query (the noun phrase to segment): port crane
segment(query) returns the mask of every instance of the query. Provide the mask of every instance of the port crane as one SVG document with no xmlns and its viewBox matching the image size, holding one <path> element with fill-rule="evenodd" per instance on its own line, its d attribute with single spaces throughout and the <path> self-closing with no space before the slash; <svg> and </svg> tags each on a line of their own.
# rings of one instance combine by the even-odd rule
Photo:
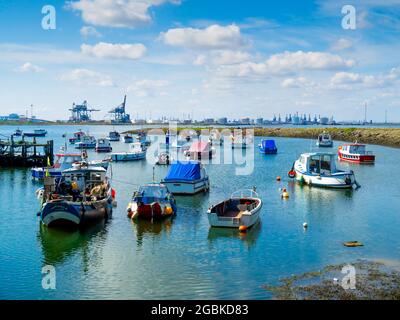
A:
<svg viewBox="0 0 400 320">
<path fill-rule="evenodd" d="M 87 101 L 86 100 L 80 105 L 73 103 L 73 105 L 71 109 L 68 110 L 71 111 L 71 116 L 70 121 L 73 122 L 86 122 L 91 121 L 91 115 L 93 112 L 97 112 L 101 110 L 95 109 L 89 109 L 87 105 Z"/>
<path fill-rule="evenodd" d="M 118 106 L 110 111 L 109 114 L 113 114 L 111 115 L 113 116 L 112 123 L 118 124 L 125 123 L 129 123 L 131 122 L 130 117 L 130 115 L 126 113 L 126 100 L 127 96 L 125 95 L 123 103 Z"/>
</svg>

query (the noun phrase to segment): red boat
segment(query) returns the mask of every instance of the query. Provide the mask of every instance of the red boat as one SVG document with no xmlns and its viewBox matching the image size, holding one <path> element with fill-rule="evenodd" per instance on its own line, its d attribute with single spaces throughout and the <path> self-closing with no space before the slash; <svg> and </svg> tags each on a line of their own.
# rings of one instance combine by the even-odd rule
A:
<svg viewBox="0 0 400 320">
<path fill-rule="evenodd" d="M 339 160 L 344 161 L 355 163 L 366 164 L 373 164 L 375 161 L 375 155 L 370 151 L 366 151 L 366 146 L 363 144 L 356 143 L 352 144 L 347 144 L 339 147 L 338 154 L 338 156 Z"/>
</svg>

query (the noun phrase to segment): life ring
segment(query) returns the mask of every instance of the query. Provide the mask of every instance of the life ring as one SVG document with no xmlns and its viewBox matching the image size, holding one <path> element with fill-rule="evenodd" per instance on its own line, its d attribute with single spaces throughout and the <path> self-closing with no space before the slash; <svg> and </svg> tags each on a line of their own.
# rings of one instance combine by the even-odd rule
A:
<svg viewBox="0 0 400 320">
<path fill-rule="evenodd" d="M 296 176 L 296 172 L 294 170 L 290 170 L 288 173 L 288 177 L 292 179 L 294 179 Z"/>
</svg>

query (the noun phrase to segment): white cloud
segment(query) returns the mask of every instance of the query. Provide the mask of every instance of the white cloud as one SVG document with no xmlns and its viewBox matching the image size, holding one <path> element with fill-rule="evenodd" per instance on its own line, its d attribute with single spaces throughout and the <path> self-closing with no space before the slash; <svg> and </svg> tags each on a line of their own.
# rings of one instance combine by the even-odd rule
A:
<svg viewBox="0 0 400 320">
<path fill-rule="evenodd" d="M 248 52 L 238 51 L 224 50 L 217 53 L 214 59 L 213 58 L 213 63 L 217 65 L 228 65 L 242 63 L 251 59 L 250 54 L 246 53 Z"/>
<path fill-rule="evenodd" d="M 122 28 L 133 28 L 141 25 L 150 23 L 153 20 L 148 10 L 154 6 L 159 6 L 165 3 L 180 4 L 180 0 L 81 0 L 77 1 L 71 1 L 67 3 L 67 8 L 76 11 L 80 11 L 84 22 L 91 25 L 100 26 Z"/>
<path fill-rule="evenodd" d="M 24 73 L 39 73 L 44 71 L 44 69 L 38 66 L 31 63 L 31 62 L 27 62 L 15 69 L 14 70 L 14 71 Z"/>
<path fill-rule="evenodd" d="M 286 51 L 284 52 L 270 56 L 265 62 L 258 63 L 250 61 L 233 66 L 226 66 L 221 68 L 220 71 L 224 76 L 249 76 L 256 75 L 260 76 L 265 75 L 271 75 L 288 74 L 306 70 L 326 70 L 345 69 L 353 67 L 356 63 L 352 60 L 347 60 L 337 55 L 324 52 L 305 52 L 301 51 L 293 52 Z"/>
<path fill-rule="evenodd" d="M 193 60 L 193 64 L 197 66 L 201 66 L 205 64 L 207 59 L 208 58 L 204 55 L 198 55 L 194 61 Z"/>
<path fill-rule="evenodd" d="M 347 49 L 351 47 L 352 47 L 353 43 L 349 39 L 341 38 L 335 42 L 331 47 L 331 50 L 335 51 L 339 51 Z"/>
<path fill-rule="evenodd" d="M 83 54 L 91 55 L 100 58 L 123 59 L 130 59 L 135 60 L 140 58 L 144 56 L 147 51 L 146 47 L 142 44 L 116 44 L 101 42 L 93 46 L 85 44 L 81 45 L 81 50 Z"/>
<path fill-rule="evenodd" d="M 97 29 L 91 26 L 83 26 L 80 30 L 81 35 L 86 38 L 91 37 L 100 37 L 102 36 L 101 33 L 96 30 Z"/>
<path fill-rule="evenodd" d="M 161 33 L 160 37 L 164 43 L 171 46 L 195 49 L 219 49 L 236 48 L 244 45 L 245 42 L 241 34 L 239 26 L 234 25 L 222 26 L 215 24 L 204 29 L 186 28 L 179 28 L 171 29 L 164 33 Z"/>
<path fill-rule="evenodd" d="M 86 69 L 75 69 L 61 75 L 59 79 L 63 81 L 68 81 L 75 82 L 78 84 L 83 84 L 99 86 L 104 87 L 108 87 L 115 86 L 110 76 L 94 71 Z"/>
<path fill-rule="evenodd" d="M 161 91 L 161 89 L 166 87 L 170 85 L 171 84 L 167 81 L 163 80 L 159 80 L 143 79 L 144 80 L 139 80 L 128 86 L 127 90 L 128 92 L 132 92 L 138 97 L 144 97 L 160 95 L 165 95 L 165 92 Z"/>
<path fill-rule="evenodd" d="M 299 77 L 297 78 L 288 78 L 282 81 L 281 86 L 284 88 L 307 88 L 314 87 L 317 85 L 312 81 L 310 81 L 304 77 Z"/>
<path fill-rule="evenodd" d="M 388 74 L 370 75 L 365 75 L 357 73 L 341 72 L 336 73 L 330 80 L 331 85 L 333 88 L 348 89 L 352 89 L 351 85 L 357 85 L 372 88 L 379 88 L 392 85 L 398 80 L 400 79 L 400 68 L 392 68 Z"/>
</svg>

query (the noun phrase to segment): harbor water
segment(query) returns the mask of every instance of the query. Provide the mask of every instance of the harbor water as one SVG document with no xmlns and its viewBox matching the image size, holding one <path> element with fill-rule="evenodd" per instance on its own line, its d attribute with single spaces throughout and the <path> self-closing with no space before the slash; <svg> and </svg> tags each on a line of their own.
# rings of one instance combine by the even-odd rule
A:
<svg viewBox="0 0 400 320">
<path fill-rule="evenodd" d="M 375 165 L 364 166 L 340 163 L 341 168 L 354 170 L 360 190 L 330 190 L 300 186 L 289 179 L 286 174 L 301 153 L 316 149 L 314 140 L 277 138 L 278 155 L 263 155 L 254 150 L 254 171 L 248 176 L 235 175 L 235 165 L 208 165 L 207 169 L 211 184 L 211 192 L 190 197 L 177 197 L 178 212 L 175 219 L 161 223 L 131 222 L 126 216 L 126 207 L 136 187 L 152 181 L 153 167 L 145 161 L 112 164 L 112 185 L 116 189 L 118 206 L 114 211 L 112 219 L 85 230 L 71 231 L 51 229 L 42 226 L 37 215 L 39 205 L 34 192 L 42 185 L 31 180 L 30 169 L 0 168 L 0 299 L 268 299 L 272 296 L 262 288 L 266 284 L 277 284 L 280 278 L 320 269 L 327 265 L 339 263 L 350 263 L 360 259 L 400 261 L 400 187 L 397 180 L 400 157 L 400 149 L 377 146 L 368 146 L 378 157 Z M 206 213 L 210 205 L 228 197 L 236 190 L 255 186 L 264 203 L 261 214 L 261 222 L 245 234 L 239 234 L 238 230 L 222 229 L 210 229 Z M 39 141 L 55 140 L 54 151 L 65 144 L 64 133 L 69 137 L 79 129 L 88 131 L 98 138 L 106 135 L 115 128 L 108 126 L 75 127 L 70 126 L 46 126 L 49 135 Z M 54 266 L 56 271 L 56 290 L 45 290 L 42 286 L 42 268 L 47 265 Z M 156 181 L 165 178 L 168 168 L 158 166 L 155 171 Z M 363 243 L 365 247 L 345 248 L 342 242 L 355 240 Z M 126 150 L 128 146 L 121 141 L 112 143 L 114 151 Z M 3 126 L 0 130 L 1 135 L 10 135 L 17 127 Z M 278 190 L 285 186 L 291 197 L 283 201 Z M 104 155 L 89 151 L 89 159 L 102 159 Z M 333 148 L 324 151 L 336 152 L 340 143 L 336 141 Z M 120 132 L 129 127 L 114 127 Z M 303 229 L 303 222 L 308 222 L 308 230 Z M 276 180 L 277 176 L 283 177 L 281 183 Z M 257 136 L 256 145 L 262 139 Z M 33 128 L 23 127 L 26 132 Z"/>
</svg>

